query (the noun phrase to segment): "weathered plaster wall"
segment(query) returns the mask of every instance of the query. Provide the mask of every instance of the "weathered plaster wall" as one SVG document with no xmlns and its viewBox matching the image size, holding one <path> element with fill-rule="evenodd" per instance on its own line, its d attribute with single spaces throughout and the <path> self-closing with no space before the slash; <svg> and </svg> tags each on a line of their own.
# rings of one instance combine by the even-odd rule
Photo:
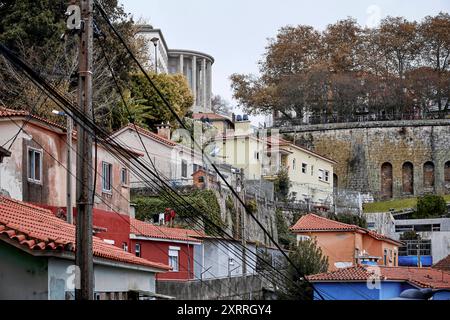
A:
<svg viewBox="0 0 450 320">
<path fill-rule="evenodd" d="M 48 259 L 43 257 L 34 257 L 16 248 L 9 244 L 0 241 L 0 300 L 12 300 L 16 299 L 25 300 L 45 300 L 48 298 L 47 273 L 47 263 Z"/>
<path fill-rule="evenodd" d="M 280 130 L 285 133 L 295 134 L 296 143 L 305 146 L 338 162 L 334 171 L 338 178 L 338 188 L 372 193 L 376 200 L 381 198 L 381 166 L 388 161 L 392 166 L 392 191 L 394 199 L 411 195 L 404 192 L 403 175 L 403 165 L 408 162 L 413 163 L 413 195 L 419 195 L 427 192 L 450 193 L 450 184 L 445 182 L 444 173 L 445 162 L 450 161 L 450 120 L 425 120 L 417 121 L 377 122 L 321 125 L 294 127 Z M 429 161 L 433 162 L 435 167 L 435 188 L 424 188 L 424 164 Z"/>
</svg>

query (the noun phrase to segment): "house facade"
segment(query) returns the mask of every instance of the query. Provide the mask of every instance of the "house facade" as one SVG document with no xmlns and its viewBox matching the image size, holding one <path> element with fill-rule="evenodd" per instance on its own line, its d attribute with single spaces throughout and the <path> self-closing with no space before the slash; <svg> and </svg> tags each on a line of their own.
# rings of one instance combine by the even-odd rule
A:
<svg viewBox="0 0 450 320">
<path fill-rule="evenodd" d="M 51 211 L 7 197 L 0 196 L 0 258 L 1 262 L 0 267 L 0 299 L 39 300 L 74 300 L 74 290 L 76 285 L 75 252 L 75 226 L 69 224 L 55 216 Z M 96 299 L 116 300 L 129 299 L 134 291 L 146 292 L 148 296 L 155 296 L 155 281 L 157 273 L 166 272 L 171 268 L 166 264 L 157 263 L 137 257 L 103 241 L 97 237 L 93 237 L 94 269 L 94 287 Z"/>
<path fill-rule="evenodd" d="M 427 288 L 448 290 L 448 292 L 442 292 L 436 293 L 433 297 L 434 300 L 450 300 L 450 273 L 434 269 L 428 268 L 390 267 L 357 266 L 321 274 L 307 276 L 308 280 L 314 285 L 315 289 L 321 293 L 325 300 L 389 300 L 398 298 L 403 291 L 410 289 L 422 289 Z M 322 298 L 315 292 L 314 300 L 319 300 Z"/>
<path fill-rule="evenodd" d="M 0 109 L 0 144 L 10 146 L 11 155 L 4 160 L 0 167 L 0 189 L 13 198 L 19 200 L 50 207 L 65 208 L 67 201 L 67 170 L 71 175 L 73 195 L 75 195 L 76 185 L 76 161 L 77 151 L 76 134 L 73 138 L 71 169 L 67 165 L 67 153 L 68 147 L 65 127 L 36 116 L 30 116 L 28 112 L 5 109 Z M 92 162 L 92 170 L 97 173 L 96 195 L 94 203 L 94 208 L 106 211 L 122 213 L 128 215 L 130 198 L 128 165 L 130 160 L 126 159 L 118 159 L 100 145 L 97 145 L 97 152 L 93 146 L 93 154 L 97 154 L 97 171 Z M 76 205 L 76 197 L 72 196 L 72 206 Z"/>
<path fill-rule="evenodd" d="M 130 124 L 112 134 L 110 137 L 119 143 L 127 146 L 134 151 L 143 154 L 142 162 L 153 171 L 153 164 L 157 169 L 157 171 L 162 178 L 174 186 L 192 185 L 193 181 L 192 174 L 203 165 L 202 155 L 183 145 L 175 142 L 171 140 L 170 125 L 163 125 L 159 126 L 157 134 L 141 127 Z M 130 180 L 130 186 L 133 188 L 142 188 L 147 186 L 146 180 L 131 173 Z"/>
<path fill-rule="evenodd" d="M 317 239 L 317 244 L 321 249 L 324 255 L 328 257 L 330 271 L 339 269 L 358 265 L 369 262 L 380 265 L 387 266 L 398 266 L 398 258 L 399 246 L 403 245 L 401 242 L 361 227 L 330 220 L 314 214 L 309 214 L 300 218 L 291 230 L 297 237 L 297 242 L 307 238 Z"/>
<path fill-rule="evenodd" d="M 149 260 L 169 265 L 172 269 L 168 272 L 157 276 L 158 279 L 165 280 L 190 280 L 195 278 L 195 269 L 202 265 L 202 261 L 196 260 L 194 252 L 202 245 L 202 241 L 189 235 L 197 233 L 193 230 L 177 228 L 170 228 L 141 221 L 132 218 L 130 228 L 130 251 L 139 257 Z"/>
</svg>

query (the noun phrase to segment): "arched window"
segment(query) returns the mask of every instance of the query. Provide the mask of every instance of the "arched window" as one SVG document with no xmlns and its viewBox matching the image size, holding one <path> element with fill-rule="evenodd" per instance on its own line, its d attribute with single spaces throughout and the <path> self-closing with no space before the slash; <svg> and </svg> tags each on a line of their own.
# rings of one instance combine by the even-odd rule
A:
<svg viewBox="0 0 450 320">
<path fill-rule="evenodd" d="M 433 162 L 429 161 L 430 162 L 426 162 L 423 167 L 423 182 L 424 188 L 434 188 L 435 184 L 435 167 Z"/>
<path fill-rule="evenodd" d="M 393 168 L 391 163 L 387 162 L 382 165 L 381 170 L 381 197 L 384 199 L 391 199 L 393 196 Z"/>
<path fill-rule="evenodd" d="M 335 193 L 338 191 L 338 177 L 334 172 L 333 174 L 333 189 Z"/>
<path fill-rule="evenodd" d="M 414 195 L 414 167 L 412 163 L 410 162 L 406 162 L 403 164 L 402 171 L 402 183 L 403 193 L 412 195 L 413 193 Z"/>
<path fill-rule="evenodd" d="M 444 170 L 444 180 L 446 184 L 449 183 L 450 183 L 450 161 L 449 161 L 445 163 Z"/>
</svg>

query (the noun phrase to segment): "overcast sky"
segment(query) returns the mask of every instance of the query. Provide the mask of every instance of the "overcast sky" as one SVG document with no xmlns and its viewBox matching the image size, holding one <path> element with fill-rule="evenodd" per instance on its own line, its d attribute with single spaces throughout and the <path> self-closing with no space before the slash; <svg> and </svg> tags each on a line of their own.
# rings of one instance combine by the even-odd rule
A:
<svg viewBox="0 0 450 320">
<path fill-rule="evenodd" d="M 258 73 L 258 63 L 265 50 L 267 38 L 276 36 L 278 28 L 287 25 L 308 24 L 322 31 L 329 24 L 350 16 L 356 18 L 360 25 L 372 26 L 385 16 L 403 16 L 411 20 L 419 20 L 428 15 L 434 15 L 441 11 L 450 12 L 450 0 L 325 0 L 302 1 L 298 0 L 171 0 L 120 0 L 127 12 L 131 13 L 135 19 L 143 19 L 162 31 L 170 49 L 188 49 L 200 51 L 210 54 L 216 59 L 213 68 L 213 92 L 222 96 L 235 105 L 230 87 L 229 76 L 233 73 Z"/>
</svg>

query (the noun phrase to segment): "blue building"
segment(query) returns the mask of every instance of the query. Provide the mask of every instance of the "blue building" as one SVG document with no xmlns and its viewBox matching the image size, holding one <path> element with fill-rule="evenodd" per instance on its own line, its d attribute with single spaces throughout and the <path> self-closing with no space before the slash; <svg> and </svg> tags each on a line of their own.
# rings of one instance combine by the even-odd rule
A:
<svg viewBox="0 0 450 320">
<path fill-rule="evenodd" d="M 338 270 L 333 272 L 325 273 L 307 277 L 326 300 L 388 300 L 399 297 L 402 292 L 408 289 L 420 289 L 424 288 L 443 289 L 450 289 L 450 273 L 440 270 L 428 268 L 391 267 L 377 266 L 358 266 Z M 434 296 L 434 300 L 450 300 L 450 292 L 440 292 Z M 315 299 L 320 300 L 316 293 Z"/>
</svg>

